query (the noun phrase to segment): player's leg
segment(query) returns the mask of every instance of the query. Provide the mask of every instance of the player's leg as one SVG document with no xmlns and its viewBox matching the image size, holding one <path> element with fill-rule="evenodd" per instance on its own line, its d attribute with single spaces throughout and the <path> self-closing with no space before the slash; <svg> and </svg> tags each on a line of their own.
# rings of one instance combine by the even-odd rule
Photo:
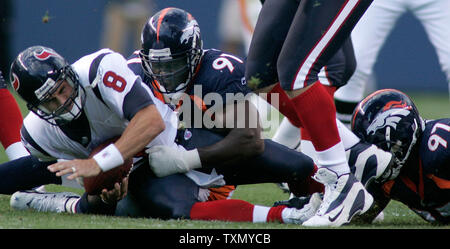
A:
<svg viewBox="0 0 450 249">
<path fill-rule="evenodd" d="M 206 192 L 206 196 L 209 190 L 198 186 L 184 174 L 176 174 L 161 178 L 152 177 L 148 167 L 140 167 L 130 175 L 130 184 L 129 193 L 133 195 L 134 202 L 138 205 L 140 214 L 146 217 L 151 217 L 165 219 L 174 219 L 182 218 L 196 220 L 209 220 L 232 221 L 240 222 L 244 221 L 251 222 L 266 222 L 275 221 L 289 223 L 302 223 L 305 219 L 311 215 L 308 212 L 282 206 L 276 207 L 266 207 L 252 204 L 242 200 L 226 199 L 227 200 L 205 201 L 208 199 L 200 192 Z M 311 207 L 311 211 L 317 209 L 321 202 L 316 202 L 316 205 Z"/>
<path fill-rule="evenodd" d="M 336 122 L 336 112 L 332 98 L 327 90 L 318 79 L 318 75 L 321 69 L 343 44 L 348 37 L 353 27 L 372 1 L 312 1 L 307 3 L 304 9 L 299 10 L 290 28 L 278 60 L 278 71 L 281 85 L 293 97 L 292 101 L 295 105 L 298 116 L 304 128 L 308 130 L 310 137 L 316 151 L 319 168 L 314 178 L 325 185 L 324 202 L 316 216 L 307 221 L 304 225 L 332 225 L 339 226 L 350 221 L 354 214 L 367 211 L 374 200 L 350 172 L 346 159 L 344 147 L 340 138 Z"/>
<path fill-rule="evenodd" d="M 450 45 L 448 41 L 450 40 L 450 27 L 446 24 L 450 22 L 450 1 L 430 1 L 428 2 L 417 2 L 412 9 L 413 14 L 418 18 L 424 27 L 427 34 L 437 53 L 442 70 L 445 74 L 449 85 L 449 92 L 450 90 Z"/>
<path fill-rule="evenodd" d="M 0 71 L 0 141 L 2 144 L 9 159 L 10 160 L 29 155 L 28 151 L 24 147 L 21 142 L 20 135 L 20 131 L 22 124 L 22 115 L 18 105 L 12 94 L 8 90 L 5 82 Z"/>
<path fill-rule="evenodd" d="M 61 177 L 57 177 L 46 168 L 55 161 L 47 162 L 42 162 L 32 156 L 26 156 L 0 164 L 0 176 L 2 180 L 0 182 L 0 194 L 11 194 L 17 191 L 26 190 L 47 184 L 62 184 Z"/>
<path fill-rule="evenodd" d="M 300 129 L 292 124 L 287 118 L 283 118 L 283 119 L 280 125 L 276 131 L 272 138 L 272 140 L 285 146 L 292 149 L 297 149 L 299 148 L 301 144 L 300 135 Z"/>
<path fill-rule="evenodd" d="M 394 1 L 386 0 L 378 0 L 373 2 L 353 30 L 351 36 L 353 43 L 354 52 L 357 64 L 356 69 L 354 73 L 346 85 L 338 89 L 335 94 L 335 101 L 339 119 L 347 125 L 350 123 L 351 115 L 357 104 L 363 97 L 366 85 L 373 72 L 373 68 L 380 50 L 399 17 L 406 11 L 406 8 Z"/>
<path fill-rule="evenodd" d="M 264 150 L 262 154 L 238 161 L 231 161 L 223 164 L 203 165 L 201 170 L 211 171 L 213 167 L 219 174 L 223 174 L 227 183 L 233 185 L 264 183 L 272 183 L 287 182 L 292 185 L 297 186 L 292 190 L 298 195 L 310 194 L 314 192 L 320 192 L 324 187 L 311 179 L 315 171 L 315 166 L 312 160 L 302 153 L 288 148 L 269 139 L 264 139 Z M 222 140 L 223 136 L 206 129 L 190 129 L 191 134 L 187 140 L 182 135 L 178 139 L 178 143 L 188 150 L 212 144 Z"/>
<path fill-rule="evenodd" d="M 313 161 L 302 153 L 288 148 L 270 140 L 265 140 L 265 151 L 260 155 L 233 164 L 216 167 L 217 172 L 224 175 L 227 184 L 239 185 L 246 184 L 266 183 L 271 182 L 271 183 L 288 182 L 290 189 L 296 196 L 302 196 L 323 191 L 323 185 L 313 181 L 311 177 L 315 172 L 316 169 Z"/>
<path fill-rule="evenodd" d="M 275 1 L 265 1 L 260 12 L 254 31 L 246 63 L 246 69 L 245 76 L 248 86 L 257 93 L 262 92 L 267 93 L 267 101 L 275 107 L 297 127 L 301 126 L 292 104 L 289 98 L 281 87 L 278 81 L 278 75 L 276 65 L 277 58 L 282 47 L 292 21 L 299 6 L 303 1 L 281 0 Z M 279 103 L 272 103 L 272 94 L 278 94 Z M 264 98 L 266 95 L 259 95 Z"/>
</svg>

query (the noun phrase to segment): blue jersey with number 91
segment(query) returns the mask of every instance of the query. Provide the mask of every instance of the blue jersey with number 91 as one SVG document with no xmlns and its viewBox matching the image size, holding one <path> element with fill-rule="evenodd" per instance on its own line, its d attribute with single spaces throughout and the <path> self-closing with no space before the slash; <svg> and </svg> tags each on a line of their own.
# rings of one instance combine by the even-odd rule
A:
<svg viewBox="0 0 450 249">
<path fill-rule="evenodd" d="M 394 180 L 386 182 L 383 186 L 384 193 L 391 198 L 402 202 L 410 207 L 425 219 L 432 222 L 436 221 L 446 223 L 450 223 L 450 118 L 427 121 L 425 129 L 415 148 L 410 157 L 402 169 L 400 175 Z"/>
</svg>

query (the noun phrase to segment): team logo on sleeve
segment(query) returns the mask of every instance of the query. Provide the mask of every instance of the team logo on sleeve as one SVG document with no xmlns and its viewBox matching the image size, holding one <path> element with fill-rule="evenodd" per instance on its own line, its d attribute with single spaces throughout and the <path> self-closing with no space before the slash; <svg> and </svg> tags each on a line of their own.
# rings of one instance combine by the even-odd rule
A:
<svg viewBox="0 0 450 249">
<path fill-rule="evenodd" d="M 45 49 L 43 49 L 40 53 L 36 53 L 35 51 L 34 55 L 36 59 L 37 58 L 39 60 L 46 60 L 50 57 L 53 56 L 57 56 L 57 54 L 49 51 Z"/>
<path fill-rule="evenodd" d="M 14 91 L 18 91 L 19 87 L 20 87 L 20 83 L 18 78 L 16 74 L 12 73 L 13 78 L 11 82 L 13 83 L 11 83 L 12 87 L 16 90 Z"/>
<path fill-rule="evenodd" d="M 184 140 L 186 140 L 186 141 L 192 138 L 192 132 L 187 129 L 186 128 L 184 135 Z"/>
</svg>

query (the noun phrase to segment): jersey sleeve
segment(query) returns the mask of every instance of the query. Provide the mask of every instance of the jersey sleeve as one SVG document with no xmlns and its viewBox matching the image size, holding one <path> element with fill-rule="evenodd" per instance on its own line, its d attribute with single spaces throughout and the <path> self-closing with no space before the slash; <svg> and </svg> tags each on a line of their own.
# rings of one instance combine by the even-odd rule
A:
<svg viewBox="0 0 450 249">
<path fill-rule="evenodd" d="M 241 99 L 252 91 L 247 87 L 245 79 L 245 65 L 244 60 L 233 55 L 227 54 L 217 50 L 211 50 L 206 53 L 205 59 L 202 63 L 202 72 L 198 80 L 198 81 L 202 86 L 202 91 L 203 97 L 211 93 L 220 95 L 223 105 L 233 104 L 237 99 Z M 211 105 L 207 104 L 207 108 L 211 106 L 215 103 L 211 103 Z"/>
<path fill-rule="evenodd" d="M 140 77 L 133 73 L 128 66 L 127 62 L 123 56 L 117 53 L 110 53 L 103 58 L 100 64 L 97 72 L 100 76 L 100 79 L 95 87 L 97 87 L 105 104 L 112 110 L 121 117 L 131 120 L 134 115 L 140 110 L 145 107 L 153 104 L 152 97 L 143 88 L 142 81 Z"/>
</svg>

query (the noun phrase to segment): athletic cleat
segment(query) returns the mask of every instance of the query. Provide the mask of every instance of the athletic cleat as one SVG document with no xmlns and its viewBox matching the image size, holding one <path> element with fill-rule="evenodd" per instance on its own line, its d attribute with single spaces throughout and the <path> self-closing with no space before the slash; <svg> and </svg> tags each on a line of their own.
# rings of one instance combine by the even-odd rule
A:
<svg viewBox="0 0 450 249">
<path fill-rule="evenodd" d="M 302 209 L 310 200 L 311 196 L 307 196 L 297 197 L 294 196 L 294 197 L 287 200 L 277 201 L 273 204 L 273 207 L 279 206 L 281 205 L 286 206 L 291 208 Z"/>
<path fill-rule="evenodd" d="M 367 143 L 361 141 L 348 150 L 347 151 L 348 161 L 351 172 L 355 175 L 356 179 L 360 181 L 365 185 L 374 177 L 377 181 L 384 181 L 388 180 L 397 175 L 394 168 L 394 158 L 391 153 L 383 150 L 372 144 Z"/>
<path fill-rule="evenodd" d="M 300 209 L 294 208 L 289 208 L 289 207 L 284 209 L 282 214 L 283 220 L 284 223 L 293 224 L 301 224 L 309 219 L 314 216 L 314 215 L 320 206 L 322 202 L 322 200 L 319 194 L 318 193 L 314 193 L 311 197 L 309 202 L 303 206 L 304 207 Z"/>
<path fill-rule="evenodd" d="M 315 180 L 325 185 L 325 189 L 323 201 L 315 215 L 303 223 L 304 226 L 340 226 L 350 222 L 354 215 L 365 213 L 371 206 L 374 201 L 373 197 L 369 194 L 362 184 L 351 174 L 345 174 L 338 177 L 336 173 L 326 168 L 319 168 L 314 176 Z"/>
<path fill-rule="evenodd" d="M 11 197 L 10 202 L 10 206 L 14 209 L 19 210 L 23 210 L 34 209 L 40 212 L 54 212 L 58 213 L 65 212 L 65 205 L 68 200 L 72 198 L 80 198 L 80 196 L 74 193 L 68 192 L 40 192 L 32 190 L 30 191 L 18 191 L 14 193 Z"/>
</svg>

